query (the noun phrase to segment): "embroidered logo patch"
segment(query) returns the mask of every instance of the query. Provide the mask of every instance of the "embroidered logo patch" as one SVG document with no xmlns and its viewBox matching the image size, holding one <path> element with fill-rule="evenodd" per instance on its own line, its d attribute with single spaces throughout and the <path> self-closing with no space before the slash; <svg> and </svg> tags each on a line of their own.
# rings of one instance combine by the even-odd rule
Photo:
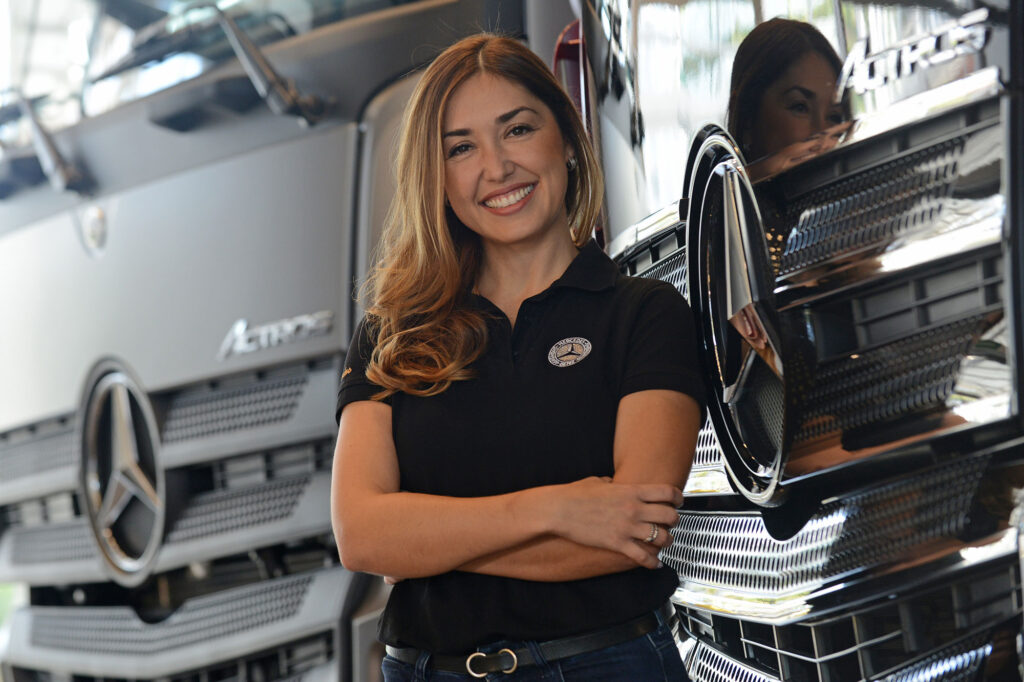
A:
<svg viewBox="0 0 1024 682">
<path fill-rule="evenodd" d="M 557 367 L 569 367 L 583 360 L 591 352 L 592 346 L 589 340 L 581 337 L 569 337 L 556 342 L 551 348 L 548 354 L 548 361 L 553 365 Z"/>
</svg>

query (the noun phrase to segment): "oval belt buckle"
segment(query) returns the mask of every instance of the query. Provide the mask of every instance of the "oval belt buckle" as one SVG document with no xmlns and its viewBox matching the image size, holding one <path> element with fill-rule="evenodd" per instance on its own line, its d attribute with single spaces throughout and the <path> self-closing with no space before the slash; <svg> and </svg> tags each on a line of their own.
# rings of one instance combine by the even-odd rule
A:
<svg viewBox="0 0 1024 682">
<path fill-rule="evenodd" d="M 487 673 L 479 673 L 474 670 L 472 666 L 473 660 L 478 657 L 483 658 L 487 656 L 482 652 L 475 652 L 467 657 L 466 662 L 466 668 L 468 673 L 475 678 L 485 678 Z M 502 673 L 509 674 L 515 672 L 518 666 L 518 658 L 514 651 L 507 648 L 503 648 L 497 654 L 508 653 L 512 658 L 512 665 L 509 669 L 501 670 Z"/>
</svg>

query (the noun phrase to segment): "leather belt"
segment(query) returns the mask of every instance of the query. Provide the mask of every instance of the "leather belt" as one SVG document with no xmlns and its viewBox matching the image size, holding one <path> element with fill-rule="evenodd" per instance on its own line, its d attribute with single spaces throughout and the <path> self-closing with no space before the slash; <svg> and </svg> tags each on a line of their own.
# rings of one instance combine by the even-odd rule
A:
<svg viewBox="0 0 1024 682">
<path fill-rule="evenodd" d="M 546 641 L 538 644 L 544 660 L 551 662 L 613 646 L 647 634 L 657 629 L 660 624 L 658 614 L 668 624 L 675 616 L 675 609 L 670 601 L 663 606 L 654 612 L 647 613 L 624 623 L 589 633 Z M 476 652 L 465 655 L 431 654 L 428 665 L 433 669 L 446 672 L 467 673 L 480 679 L 491 673 L 500 672 L 510 674 L 521 666 L 536 665 L 538 662 L 529 648 L 523 647 L 514 650 L 507 648 L 492 653 Z M 407 664 L 415 665 L 424 651 L 407 647 L 400 648 L 387 645 L 386 650 L 387 654 Z"/>
</svg>

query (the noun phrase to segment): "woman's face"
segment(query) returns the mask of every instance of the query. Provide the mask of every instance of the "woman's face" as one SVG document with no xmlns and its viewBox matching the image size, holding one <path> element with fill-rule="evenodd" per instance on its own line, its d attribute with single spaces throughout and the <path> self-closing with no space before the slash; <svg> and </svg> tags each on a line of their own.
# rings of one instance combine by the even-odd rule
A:
<svg viewBox="0 0 1024 682">
<path fill-rule="evenodd" d="M 837 75 L 827 60 L 817 52 L 809 52 L 796 61 L 773 83 L 766 89 L 761 99 L 757 115 L 754 120 L 749 148 L 751 161 L 773 153 L 794 143 L 802 141 L 844 120 L 842 109 L 832 101 L 836 85 Z"/>
<path fill-rule="evenodd" d="M 547 106 L 523 87 L 507 80 L 484 73 L 471 77 L 452 93 L 442 119 L 442 148 L 445 171 L 444 186 L 446 197 L 457 217 L 488 244 L 519 244 L 561 238 L 570 239 L 565 201 L 568 180 L 567 161 L 574 152 L 563 138 L 555 117 Z"/>
</svg>

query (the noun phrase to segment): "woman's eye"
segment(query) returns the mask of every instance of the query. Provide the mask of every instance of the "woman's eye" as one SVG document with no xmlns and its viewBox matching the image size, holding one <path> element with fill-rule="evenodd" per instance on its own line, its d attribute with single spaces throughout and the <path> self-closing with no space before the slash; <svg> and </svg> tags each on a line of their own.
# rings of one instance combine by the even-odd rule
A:
<svg viewBox="0 0 1024 682">
<path fill-rule="evenodd" d="M 509 136 L 521 136 L 533 131 L 533 128 L 531 126 L 524 124 L 518 124 L 514 126 L 509 130 Z"/>
<path fill-rule="evenodd" d="M 447 156 L 451 158 L 464 153 L 470 150 L 471 146 L 467 143 L 462 143 L 452 146 L 449 150 Z"/>
<path fill-rule="evenodd" d="M 788 110 L 794 113 L 805 114 L 809 112 L 808 104 L 804 101 L 797 101 L 790 103 L 787 107 Z"/>
<path fill-rule="evenodd" d="M 844 121 L 844 115 L 840 112 L 833 112 L 828 115 L 828 122 L 832 125 L 838 125 Z"/>
</svg>

